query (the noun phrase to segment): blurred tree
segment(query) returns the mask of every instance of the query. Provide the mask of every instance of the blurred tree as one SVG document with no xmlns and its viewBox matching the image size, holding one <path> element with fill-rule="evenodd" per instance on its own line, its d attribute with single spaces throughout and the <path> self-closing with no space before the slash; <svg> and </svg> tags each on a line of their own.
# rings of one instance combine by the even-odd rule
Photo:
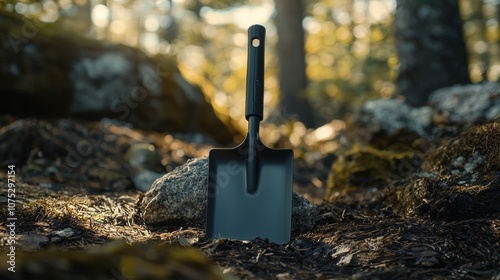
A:
<svg viewBox="0 0 500 280">
<path fill-rule="evenodd" d="M 440 1 L 422 0 L 397 0 L 395 23 L 396 48 L 400 64 L 397 81 L 397 85 L 401 94 L 406 97 L 406 102 L 413 106 L 420 106 L 426 104 L 429 95 L 436 89 L 456 84 L 470 83 L 467 62 L 467 56 L 457 0 L 444 0 Z"/>
<path fill-rule="evenodd" d="M 172 0 L 168 0 L 169 6 L 170 7 L 167 11 L 167 16 L 169 20 L 169 23 L 166 28 L 162 32 L 162 38 L 168 42 L 171 43 L 176 39 L 177 39 L 179 31 L 179 27 L 176 19 L 173 13 L 174 9 L 173 7 L 174 3 Z"/>
<path fill-rule="evenodd" d="M 482 47 L 477 48 L 479 53 L 479 67 L 481 75 L 482 80 L 486 81 L 489 67 L 489 58 L 487 38 L 486 19 L 483 11 L 484 5 L 484 0 L 470 1 L 473 11 L 469 19 L 471 23 L 472 21 L 477 26 L 478 32 L 476 32 L 480 43 L 478 44 Z"/>
<path fill-rule="evenodd" d="M 296 117 L 308 127 L 313 127 L 313 122 L 311 108 L 306 97 L 306 91 L 307 85 L 304 43 L 304 32 L 302 24 L 303 16 L 303 6 L 301 0 L 275 0 L 275 5 L 277 13 L 275 19 L 275 23 L 278 35 L 277 51 L 279 63 L 279 70 L 280 104 L 284 113 Z"/>
</svg>

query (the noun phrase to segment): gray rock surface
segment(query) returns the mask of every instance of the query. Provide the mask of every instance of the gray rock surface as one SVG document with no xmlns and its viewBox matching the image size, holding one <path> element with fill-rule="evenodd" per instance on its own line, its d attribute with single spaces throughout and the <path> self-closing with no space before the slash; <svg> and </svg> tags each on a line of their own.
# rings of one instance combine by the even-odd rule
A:
<svg viewBox="0 0 500 280">
<path fill-rule="evenodd" d="M 363 105 L 357 119 L 369 132 L 374 133 L 381 130 L 384 130 L 391 135 L 395 133 L 399 129 L 406 128 L 417 133 L 422 136 L 426 135 L 425 131 L 431 124 L 432 111 L 430 107 L 426 106 L 418 108 L 414 108 L 402 102 L 402 100 L 392 99 L 379 99 L 368 101 Z"/>
<path fill-rule="evenodd" d="M 169 222 L 179 222 L 183 223 L 187 226 L 193 226 L 204 227 L 206 217 L 206 204 L 208 172 L 208 158 L 204 157 L 190 160 L 185 164 L 177 168 L 155 181 L 150 189 L 145 195 L 140 203 L 141 216 L 144 220 L 146 224 L 153 224 Z M 312 228 L 318 219 L 319 210 L 309 201 L 294 192 L 292 200 L 292 231 L 304 231 Z"/>
<path fill-rule="evenodd" d="M 465 124 L 473 124 L 482 121 L 492 120 L 500 117 L 500 83 L 489 82 L 485 83 L 472 85 L 459 85 L 445 88 L 435 91 L 430 97 L 429 102 L 436 114 L 440 114 L 446 122 Z"/>
</svg>

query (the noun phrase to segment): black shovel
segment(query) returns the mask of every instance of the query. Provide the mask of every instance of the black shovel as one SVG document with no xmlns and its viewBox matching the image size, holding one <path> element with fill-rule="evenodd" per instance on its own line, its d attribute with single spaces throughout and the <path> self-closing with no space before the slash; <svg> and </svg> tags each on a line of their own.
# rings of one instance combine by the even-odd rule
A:
<svg viewBox="0 0 500 280">
<path fill-rule="evenodd" d="M 289 242 L 291 225 L 293 151 L 289 149 L 276 150 L 266 147 L 259 138 L 259 123 L 263 117 L 264 59 L 265 27 L 258 25 L 252 25 L 248 31 L 248 55 L 247 78 L 246 116 L 249 125 L 249 129 L 246 139 L 238 147 L 230 149 L 212 149 L 209 154 L 209 173 L 206 235 L 210 238 L 226 238 L 244 240 L 251 240 L 258 237 L 266 238 L 275 243 L 283 244 Z"/>
</svg>

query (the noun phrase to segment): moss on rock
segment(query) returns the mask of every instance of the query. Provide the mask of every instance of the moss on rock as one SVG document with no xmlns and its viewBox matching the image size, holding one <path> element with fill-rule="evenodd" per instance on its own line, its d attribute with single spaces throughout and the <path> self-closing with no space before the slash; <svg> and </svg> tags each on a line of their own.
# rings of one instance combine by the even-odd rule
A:
<svg viewBox="0 0 500 280">
<path fill-rule="evenodd" d="M 444 143 L 437 149 L 433 152 L 429 154 L 423 164 L 423 170 L 441 175 L 455 175 L 462 176 L 474 174 L 481 176 L 486 176 L 490 175 L 494 172 L 500 171 L 500 122 L 494 122 L 473 127 L 466 131 L 458 138 Z"/>
<path fill-rule="evenodd" d="M 454 221 L 481 218 L 491 218 L 500 213 L 500 178 L 497 178 L 490 181 L 483 181 L 472 184 L 462 181 L 453 180 L 453 178 L 418 178 L 413 180 L 408 184 L 391 190 L 386 200 L 395 211 L 406 216 L 428 218 L 436 220 Z"/>
<path fill-rule="evenodd" d="M 331 199 L 336 192 L 344 193 L 350 190 L 362 187 L 375 186 L 381 183 L 404 177 L 408 171 L 412 170 L 412 166 L 411 161 L 415 154 L 413 151 L 401 151 L 381 150 L 368 146 L 354 145 L 351 149 L 342 156 L 332 165 L 327 184 L 327 199 Z"/>
<path fill-rule="evenodd" d="M 498 216 L 500 212 L 500 157 L 500 123 L 496 122 L 476 126 L 469 129 L 456 139 L 444 142 L 434 151 L 428 154 L 423 164 L 423 172 L 403 182 L 399 186 L 388 191 L 386 202 L 398 212 L 404 215 L 450 221 Z"/>
</svg>

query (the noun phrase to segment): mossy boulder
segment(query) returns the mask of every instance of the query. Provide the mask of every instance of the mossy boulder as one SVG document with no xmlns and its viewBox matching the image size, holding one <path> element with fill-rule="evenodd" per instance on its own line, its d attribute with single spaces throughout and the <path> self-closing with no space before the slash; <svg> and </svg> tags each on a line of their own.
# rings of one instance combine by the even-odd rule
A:
<svg viewBox="0 0 500 280">
<path fill-rule="evenodd" d="M 391 190 L 387 198 L 385 203 L 398 213 L 410 217 L 418 217 L 426 219 L 450 221 L 458 221 L 462 220 L 499 217 L 500 211 L 500 177 L 498 177 L 488 180 L 481 180 L 471 184 L 464 180 L 458 180 L 452 177 L 443 178 L 435 177 L 425 177 L 415 178 L 409 183 Z"/>
<path fill-rule="evenodd" d="M 199 87 L 188 82 L 179 71 L 176 60 L 171 57 L 149 57 L 138 49 L 104 41 L 88 39 L 57 24 L 44 23 L 27 19 L 15 14 L 0 11 L 0 41 L 3 46 L 0 50 L 0 58 L 2 62 L 0 69 L 0 111 L 4 114 L 13 114 L 19 116 L 77 117 L 87 119 L 114 118 L 128 122 L 141 129 L 174 132 L 199 132 L 208 134 L 221 143 L 231 143 L 238 132 L 231 124 L 221 121 L 215 113 L 209 101 L 202 92 Z"/>
<path fill-rule="evenodd" d="M 370 100 L 363 104 L 359 110 L 355 115 L 351 123 L 348 124 L 347 134 L 353 141 L 358 142 L 367 143 L 383 134 L 390 137 L 396 135 L 402 130 L 417 134 L 421 137 L 429 137 L 429 131 L 431 124 L 432 111 L 430 107 L 426 106 L 417 108 L 413 108 L 406 104 L 402 100 L 396 99 L 377 99 Z"/>
<path fill-rule="evenodd" d="M 461 136 L 452 140 L 445 141 L 439 148 L 429 154 L 423 164 L 423 170 L 440 175 L 469 176 L 480 178 L 484 178 L 500 171 L 500 122 L 494 122 L 473 127 L 464 132 Z"/>
<path fill-rule="evenodd" d="M 500 83 L 494 82 L 487 82 L 479 84 L 456 85 L 439 89 L 431 93 L 427 106 L 413 107 L 399 99 L 379 99 L 369 100 L 363 104 L 348 124 L 346 134 L 351 141 L 365 143 L 375 141 L 382 135 L 391 137 L 403 130 L 409 131 L 429 140 L 437 140 L 443 137 L 456 137 L 469 128 L 475 125 L 500 119 Z"/>
<path fill-rule="evenodd" d="M 444 141 L 436 150 L 428 154 L 422 166 L 423 172 L 408 179 L 389 191 L 387 201 L 396 211 L 405 215 L 451 221 L 478 218 L 494 217 L 500 215 L 500 122 L 494 122 L 472 127 L 453 140 Z"/>
</svg>

